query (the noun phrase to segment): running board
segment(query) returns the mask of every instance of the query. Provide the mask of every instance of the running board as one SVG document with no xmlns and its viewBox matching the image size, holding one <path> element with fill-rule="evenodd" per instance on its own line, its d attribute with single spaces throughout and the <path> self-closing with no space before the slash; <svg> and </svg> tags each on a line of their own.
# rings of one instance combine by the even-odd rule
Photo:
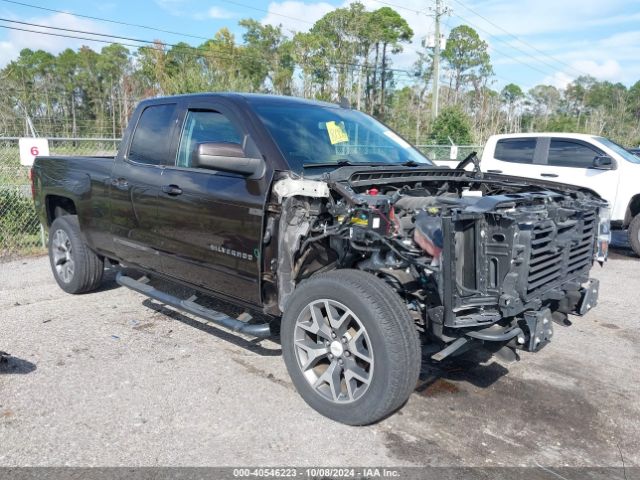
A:
<svg viewBox="0 0 640 480">
<path fill-rule="evenodd" d="M 271 336 L 271 331 L 268 323 L 254 324 L 249 324 L 214 310 L 201 306 L 194 301 L 194 297 L 184 300 L 159 290 L 147 284 L 148 280 L 144 277 L 139 281 L 132 278 L 119 272 L 116 277 L 116 282 L 120 285 L 131 289 L 146 296 L 165 304 L 205 319 L 235 332 L 261 338 L 267 338 Z"/>
</svg>

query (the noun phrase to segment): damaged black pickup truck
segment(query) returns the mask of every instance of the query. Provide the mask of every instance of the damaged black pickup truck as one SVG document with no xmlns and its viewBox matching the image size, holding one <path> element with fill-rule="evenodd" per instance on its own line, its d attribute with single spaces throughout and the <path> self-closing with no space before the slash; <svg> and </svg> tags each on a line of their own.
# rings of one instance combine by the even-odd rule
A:
<svg viewBox="0 0 640 480">
<path fill-rule="evenodd" d="M 609 238 L 608 207 L 594 192 L 559 184 L 436 166 L 393 131 L 363 113 L 331 104 L 277 96 L 234 94 L 200 94 L 145 100 L 137 107 L 116 157 L 38 157 L 32 171 L 35 204 L 49 235 L 49 253 L 54 277 L 66 293 L 81 293 L 99 288 L 105 263 L 131 268 L 119 272 L 117 282 L 156 300 L 247 335 L 266 338 L 279 330 L 284 360 L 295 387 L 307 403 L 322 414 L 346 424 L 361 425 L 377 421 L 401 407 L 417 384 L 421 361 L 421 344 L 429 346 L 436 361 L 472 348 L 538 351 L 553 337 L 553 324 L 569 324 L 568 315 L 583 315 L 596 304 L 599 284 L 588 276 L 594 261 L 605 261 Z M 220 297 L 248 310 L 236 319 L 203 306 L 202 295 Z M 183 299 L 152 286 L 148 279 L 158 277 L 188 286 L 197 294 Z M 124 273 L 132 269 L 142 272 L 140 279 Z"/>
</svg>

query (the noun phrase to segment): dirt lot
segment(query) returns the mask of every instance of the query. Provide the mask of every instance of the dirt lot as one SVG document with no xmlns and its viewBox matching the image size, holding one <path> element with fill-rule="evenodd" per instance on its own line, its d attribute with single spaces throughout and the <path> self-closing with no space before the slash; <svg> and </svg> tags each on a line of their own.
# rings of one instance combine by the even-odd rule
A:
<svg viewBox="0 0 640 480">
<path fill-rule="evenodd" d="M 571 328 L 556 327 L 555 341 L 538 354 L 523 354 L 521 362 L 509 363 L 469 356 L 437 365 L 425 361 L 421 384 L 402 411 L 372 427 L 350 428 L 325 419 L 306 406 L 290 384 L 277 343 L 269 341 L 258 343 L 239 337 L 188 316 L 174 312 L 116 285 L 111 273 L 100 292 L 81 296 L 67 296 L 55 285 L 46 258 L 31 258 L 0 265 L 0 349 L 13 355 L 0 366 L 0 465 L 143 466 L 168 465 L 200 466 L 269 465 L 384 466 L 420 465 L 511 466 L 606 466 L 640 466 L 640 329 L 637 313 L 640 309 L 640 261 L 625 249 L 616 251 L 604 269 L 594 268 L 594 274 L 602 281 L 600 305 L 584 318 L 576 318 Z"/>
</svg>

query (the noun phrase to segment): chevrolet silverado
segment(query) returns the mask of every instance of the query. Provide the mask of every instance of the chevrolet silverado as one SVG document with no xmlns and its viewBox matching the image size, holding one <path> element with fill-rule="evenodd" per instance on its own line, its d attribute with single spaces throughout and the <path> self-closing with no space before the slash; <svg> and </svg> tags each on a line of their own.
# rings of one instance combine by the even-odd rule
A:
<svg viewBox="0 0 640 480">
<path fill-rule="evenodd" d="M 538 351 L 553 338 L 553 324 L 569 325 L 568 315 L 583 315 L 597 303 L 598 282 L 588 276 L 594 262 L 606 259 L 609 236 L 608 204 L 589 189 L 463 169 L 439 168 L 395 132 L 366 114 L 338 105 L 277 96 L 228 93 L 189 95 L 143 100 L 135 110 L 116 157 L 37 157 L 31 173 L 35 205 L 48 232 L 50 262 L 55 280 L 66 293 L 77 294 L 98 289 L 106 264 L 119 266 L 118 283 L 165 304 L 244 334 L 262 338 L 279 334 L 284 361 L 295 388 L 309 405 L 329 418 L 352 425 L 372 424 L 400 408 L 417 385 L 421 363 L 421 345 L 428 346 L 433 362 L 481 346 L 495 352 Z M 203 295 L 224 299 L 268 320 L 233 318 L 203 305 Z M 184 299 L 152 286 L 148 279 L 156 277 L 185 285 L 197 293 Z"/>
</svg>

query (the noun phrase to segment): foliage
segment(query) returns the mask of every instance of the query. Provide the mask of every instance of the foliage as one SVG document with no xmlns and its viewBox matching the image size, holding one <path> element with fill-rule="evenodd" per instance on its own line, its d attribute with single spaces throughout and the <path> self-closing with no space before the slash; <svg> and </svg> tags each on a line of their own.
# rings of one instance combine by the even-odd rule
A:
<svg viewBox="0 0 640 480">
<path fill-rule="evenodd" d="M 32 200 L 18 191 L 11 189 L 0 189 L 0 244 L 4 244 L 8 239 L 24 235 L 36 235 L 39 231 L 39 223 Z"/>
<path fill-rule="evenodd" d="M 442 110 L 434 122 L 432 128 L 432 136 L 437 144 L 449 144 L 451 139 L 455 144 L 460 144 L 464 145 L 472 143 L 471 125 L 468 117 L 461 109 L 454 107 L 449 107 Z"/>
<path fill-rule="evenodd" d="M 578 77 L 563 90 L 551 85 L 537 85 L 527 91 L 512 83 L 497 91 L 487 42 L 470 26 L 460 25 L 451 30 L 442 53 L 443 76 L 450 78 L 449 84 L 441 85 L 440 104 L 443 114 L 434 124 L 431 115 L 433 47 L 423 43 L 409 72 L 394 68 L 394 60 L 414 35 L 405 18 L 389 6 L 368 10 L 362 2 L 353 3 L 333 10 L 318 20 L 308 31 L 287 35 L 280 25 L 267 25 L 250 18 L 240 20 L 241 33 L 238 38 L 227 28 L 221 28 L 199 46 L 182 43 L 168 45 L 160 40 L 132 51 L 119 44 L 107 45 L 97 52 L 85 46 L 76 51 L 68 49 L 56 55 L 40 50 L 25 49 L 0 72 L 0 136 L 19 136 L 35 134 L 66 137 L 87 136 L 120 137 L 137 102 L 144 97 L 207 91 L 243 91 L 293 95 L 335 102 L 346 99 L 353 107 L 376 116 L 416 143 L 424 143 L 435 137 L 449 143 L 445 134 L 454 118 L 465 133 L 457 138 L 480 144 L 492 133 L 549 130 L 568 130 L 609 136 L 623 144 L 636 144 L 640 138 L 640 82 L 628 88 L 623 84 L 597 80 L 589 75 Z"/>
<path fill-rule="evenodd" d="M 488 52 L 488 44 L 480 38 L 477 32 L 472 28 L 466 25 L 461 25 L 452 29 L 449 35 L 446 47 L 442 53 L 442 57 L 449 65 L 453 73 L 454 86 L 453 86 L 456 98 L 464 84 L 471 82 L 476 90 L 482 86 L 486 85 L 486 81 L 493 73 Z"/>
</svg>

